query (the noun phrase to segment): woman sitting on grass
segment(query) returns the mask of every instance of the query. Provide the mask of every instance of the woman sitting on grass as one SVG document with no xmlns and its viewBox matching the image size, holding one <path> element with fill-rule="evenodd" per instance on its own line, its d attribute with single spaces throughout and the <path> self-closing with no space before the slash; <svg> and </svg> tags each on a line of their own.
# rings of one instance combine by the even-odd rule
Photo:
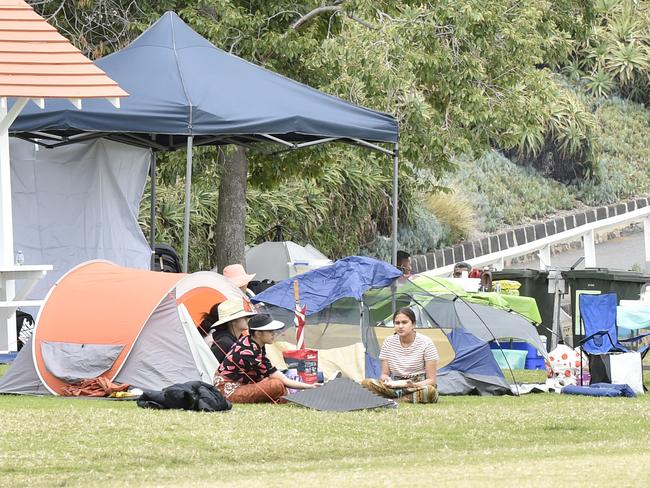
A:
<svg viewBox="0 0 650 488">
<path fill-rule="evenodd" d="M 416 403 L 436 403 L 438 399 L 436 380 L 437 362 L 439 358 L 437 350 L 432 340 L 425 336 L 416 332 L 416 320 L 414 312 L 409 308 L 403 308 L 394 313 L 393 320 L 395 334 L 387 338 L 382 345 L 379 357 L 381 361 L 381 375 L 380 380 L 366 379 L 361 382 L 363 386 L 381 396 L 389 398 L 404 398 Z"/>
<path fill-rule="evenodd" d="M 231 403 L 249 403 L 278 402 L 287 392 L 287 387 L 298 389 L 309 389 L 317 386 L 291 380 L 273 366 L 266 355 L 265 345 L 274 343 L 276 331 L 284 327 L 281 322 L 273 320 L 266 314 L 257 314 L 250 320 L 248 327 L 250 332 L 248 336 L 242 336 L 234 344 L 220 365 L 215 375 L 214 385 Z"/>
<path fill-rule="evenodd" d="M 219 304 L 212 307 L 209 314 L 204 314 L 204 319 L 200 327 L 210 332 L 212 340 L 208 342 L 211 349 L 217 360 L 221 363 L 232 346 L 238 339 L 248 328 L 248 322 L 251 316 L 255 315 L 255 312 L 245 310 L 244 305 L 244 300 L 241 298 L 232 298 L 224 301 Z"/>
</svg>

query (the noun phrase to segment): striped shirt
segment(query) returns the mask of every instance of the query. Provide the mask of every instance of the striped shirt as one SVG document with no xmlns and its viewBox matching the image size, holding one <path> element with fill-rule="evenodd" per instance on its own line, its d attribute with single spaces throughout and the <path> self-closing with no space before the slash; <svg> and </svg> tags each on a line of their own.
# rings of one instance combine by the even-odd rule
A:
<svg viewBox="0 0 650 488">
<path fill-rule="evenodd" d="M 425 374 L 425 361 L 439 360 L 438 352 L 432 340 L 426 336 L 416 332 L 416 336 L 414 341 L 409 347 L 403 347 L 400 342 L 398 334 L 393 335 L 386 338 L 382 346 L 379 356 L 379 360 L 387 360 L 391 376 L 397 379 L 409 379 L 420 375 Z"/>
</svg>

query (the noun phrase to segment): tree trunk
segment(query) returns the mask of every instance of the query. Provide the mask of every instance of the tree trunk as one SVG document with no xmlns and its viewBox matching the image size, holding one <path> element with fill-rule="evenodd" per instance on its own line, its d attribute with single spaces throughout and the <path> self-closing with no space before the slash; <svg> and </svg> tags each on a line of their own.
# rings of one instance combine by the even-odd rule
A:
<svg viewBox="0 0 650 488">
<path fill-rule="evenodd" d="M 226 266 L 230 264 L 240 264 L 245 265 L 245 256 L 244 252 L 245 244 L 246 195 L 248 168 L 248 161 L 246 149 L 237 146 L 235 151 L 224 157 L 219 189 L 218 212 L 216 227 L 216 260 L 219 273 Z"/>
</svg>

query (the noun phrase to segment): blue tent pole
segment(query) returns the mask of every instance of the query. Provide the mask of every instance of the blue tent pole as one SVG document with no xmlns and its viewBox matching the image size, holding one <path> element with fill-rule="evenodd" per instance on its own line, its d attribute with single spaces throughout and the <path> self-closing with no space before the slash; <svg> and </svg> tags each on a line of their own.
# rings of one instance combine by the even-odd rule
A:
<svg viewBox="0 0 650 488">
<path fill-rule="evenodd" d="M 393 193 L 392 197 L 393 203 L 392 207 L 393 212 L 392 219 L 392 264 L 397 267 L 397 248 L 398 244 L 397 242 L 398 220 L 398 171 L 399 163 L 398 159 L 399 155 L 399 147 L 398 143 L 395 143 L 393 151 Z"/>
<path fill-rule="evenodd" d="M 187 157 L 186 161 L 185 196 L 184 228 L 183 239 L 183 272 L 188 273 L 189 243 L 190 210 L 191 202 L 192 167 L 192 162 L 193 136 L 189 136 L 187 139 Z"/>
</svg>

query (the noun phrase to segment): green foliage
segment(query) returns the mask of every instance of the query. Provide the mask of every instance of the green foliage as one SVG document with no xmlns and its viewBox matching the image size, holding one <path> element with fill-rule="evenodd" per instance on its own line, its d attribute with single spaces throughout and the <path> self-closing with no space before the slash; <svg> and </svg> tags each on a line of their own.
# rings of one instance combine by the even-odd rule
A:
<svg viewBox="0 0 650 488">
<path fill-rule="evenodd" d="M 548 87 L 553 94 L 546 105 L 541 116 L 542 124 L 521 134 L 517 150 L 509 153 L 519 164 L 532 166 L 546 176 L 564 182 L 568 182 L 595 175 L 593 161 L 597 151 L 597 144 L 594 132 L 596 122 L 587 100 L 575 89 L 559 77 L 553 77 L 553 84 Z"/>
<path fill-rule="evenodd" d="M 389 221 L 390 208 L 388 194 L 391 178 L 389 172 L 385 159 L 369 158 L 365 161 L 360 159 L 351 164 L 344 159 L 346 152 L 345 148 L 333 148 L 330 153 L 332 160 L 317 178 L 297 178 L 287 179 L 276 187 L 268 188 L 257 186 L 251 187 L 247 196 L 249 211 L 247 223 L 247 242 L 253 242 L 255 238 L 277 224 L 281 225 L 300 240 L 312 243 L 329 256 L 338 257 L 355 253 L 378 234 L 385 234 L 390 231 L 377 225 Z"/>
<path fill-rule="evenodd" d="M 459 171 L 450 177 L 448 183 L 462 189 L 464 195 L 474 203 L 478 216 L 477 227 L 486 232 L 494 231 L 505 225 L 517 225 L 533 219 L 538 219 L 562 209 L 574 208 L 578 203 L 568 188 L 559 183 L 546 179 L 533 169 L 518 166 L 496 151 L 490 151 L 477 160 L 462 158 L 458 160 Z"/>
<path fill-rule="evenodd" d="M 397 240 L 399 249 L 414 254 L 420 254 L 451 243 L 450 239 L 451 229 L 447 226 L 440 223 L 438 219 L 420 204 L 416 204 L 411 223 L 406 223 L 398 228 Z M 375 240 L 368 245 L 360 249 L 360 253 L 390 262 L 392 257 L 392 242 L 390 238 L 379 235 Z"/>
<path fill-rule="evenodd" d="M 92 59 L 101 57 L 122 48 L 143 31 L 152 20 L 157 20 L 160 14 L 169 9 L 173 9 L 178 2 L 171 0 L 57 0 L 26 0 L 29 4 L 52 25 L 86 55 Z"/>
<path fill-rule="evenodd" d="M 538 68 L 547 50 L 567 51 L 570 44 L 565 32 L 556 25 L 564 10 L 551 11 L 551 3 L 532 1 L 514 3 L 502 0 L 487 3 L 475 0 L 437 2 L 435 6 L 418 1 L 340 2 L 340 9 L 330 10 L 328 15 L 316 15 L 295 30 L 291 25 L 320 3 L 310 2 L 296 9 L 295 2 L 278 1 L 255 3 L 248 2 L 203 0 L 187 6 L 182 13 L 192 26 L 220 47 L 322 90 L 359 104 L 392 113 L 399 119 L 401 130 L 401 152 L 405 172 L 427 167 L 438 177 L 450 169 L 452 154 L 468 153 L 494 143 L 506 148 L 517 145 L 521 131 L 544 122 L 538 115 L 549 100 L 544 88 L 549 84 L 549 71 Z M 263 161 L 272 168 L 264 175 L 291 173 L 294 159 Z M 322 164 L 325 158 L 312 158 L 315 164 Z"/>
<path fill-rule="evenodd" d="M 640 1 L 632 0 L 615 1 L 611 0 L 601 0 L 594 3 L 594 14 L 590 23 L 591 28 L 587 37 L 576 43 L 572 57 L 575 68 L 576 77 L 582 79 L 588 92 L 597 97 L 607 96 L 617 92 L 638 101 L 647 101 L 650 94 L 650 4 L 647 0 Z"/>
<path fill-rule="evenodd" d="M 210 269 L 215 266 L 214 251 L 218 241 L 215 235 L 215 229 L 218 194 L 216 188 L 200 180 L 193 182 L 192 189 L 190 218 L 189 265 L 190 270 Z M 182 255 L 185 191 L 184 180 L 178 180 L 172 184 L 159 185 L 156 191 L 156 241 L 171 244 Z M 139 223 L 147 239 L 150 234 L 150 186 L 145 191 L 140 209 Z"/>
<path fill-rule="evenodd" d="M 126 45 L 166 10 L 176 10 L 189 25 L 224 50 L 348 101 L 395 115 L 400 125 L 400 246 L 414 252 L 453 242 L 460 236 L 422 207 L 422 195 L 436 193 L 441 182 L 463 191 L 479 215 L 475 227 L 487 232 L 584 203 L 599 204 L 649 192 L 647 113 L 642 107 L 618 101 L 602 103 L 601 98 L 616 94 L 647 102 L 650 70 L 649 1 L 527 0 L 443 0 L 433 3 L 419 0 L 321 1 L 177 0 L 144 1 L 122 0 L 29 1 L 84 52 L 96 58 Z M 387 157 L 342 144 L 271 155 L 265 149 L 250 157 L 246 242 L 280 223 L 291 233 L 335 257 L 364 250 L 383 257 L 391 225 L 390 197 L 392 165 Z M 219 238 L 215 233 L 220 161 L 225 153 L 215 148 L 196 148 L 194 156 L 190 269 L 211 268 Z M 181 250 L 184 191 L 185 153 L 158 154 L 159 178 L 157 236 Z M 149 200 L 146 196 L 141 207 L 141 226 L 148 233 Z M 489 147 L 496 147 L 525 167 L 512 164 Z M 544 180 L 543 175 L 574 184 L 568 188 Z M 319 7 L 329 8 L 314 16 L 306 15 Z"/>
<path fill-rule="evenodd" d="M 600 142 L 601 154 L 597 161 L 598 169 L 602 176 L 598 181 L 588 180 L 578 184 L 578 198 L 588 205 L 596 205 L 607 204 L 626 199 L 650 194 L 650 114 L 642 105 L 617 99 L 600 104 L 595 113 L 599 125 L 595 136 Z"/>
</svg>

